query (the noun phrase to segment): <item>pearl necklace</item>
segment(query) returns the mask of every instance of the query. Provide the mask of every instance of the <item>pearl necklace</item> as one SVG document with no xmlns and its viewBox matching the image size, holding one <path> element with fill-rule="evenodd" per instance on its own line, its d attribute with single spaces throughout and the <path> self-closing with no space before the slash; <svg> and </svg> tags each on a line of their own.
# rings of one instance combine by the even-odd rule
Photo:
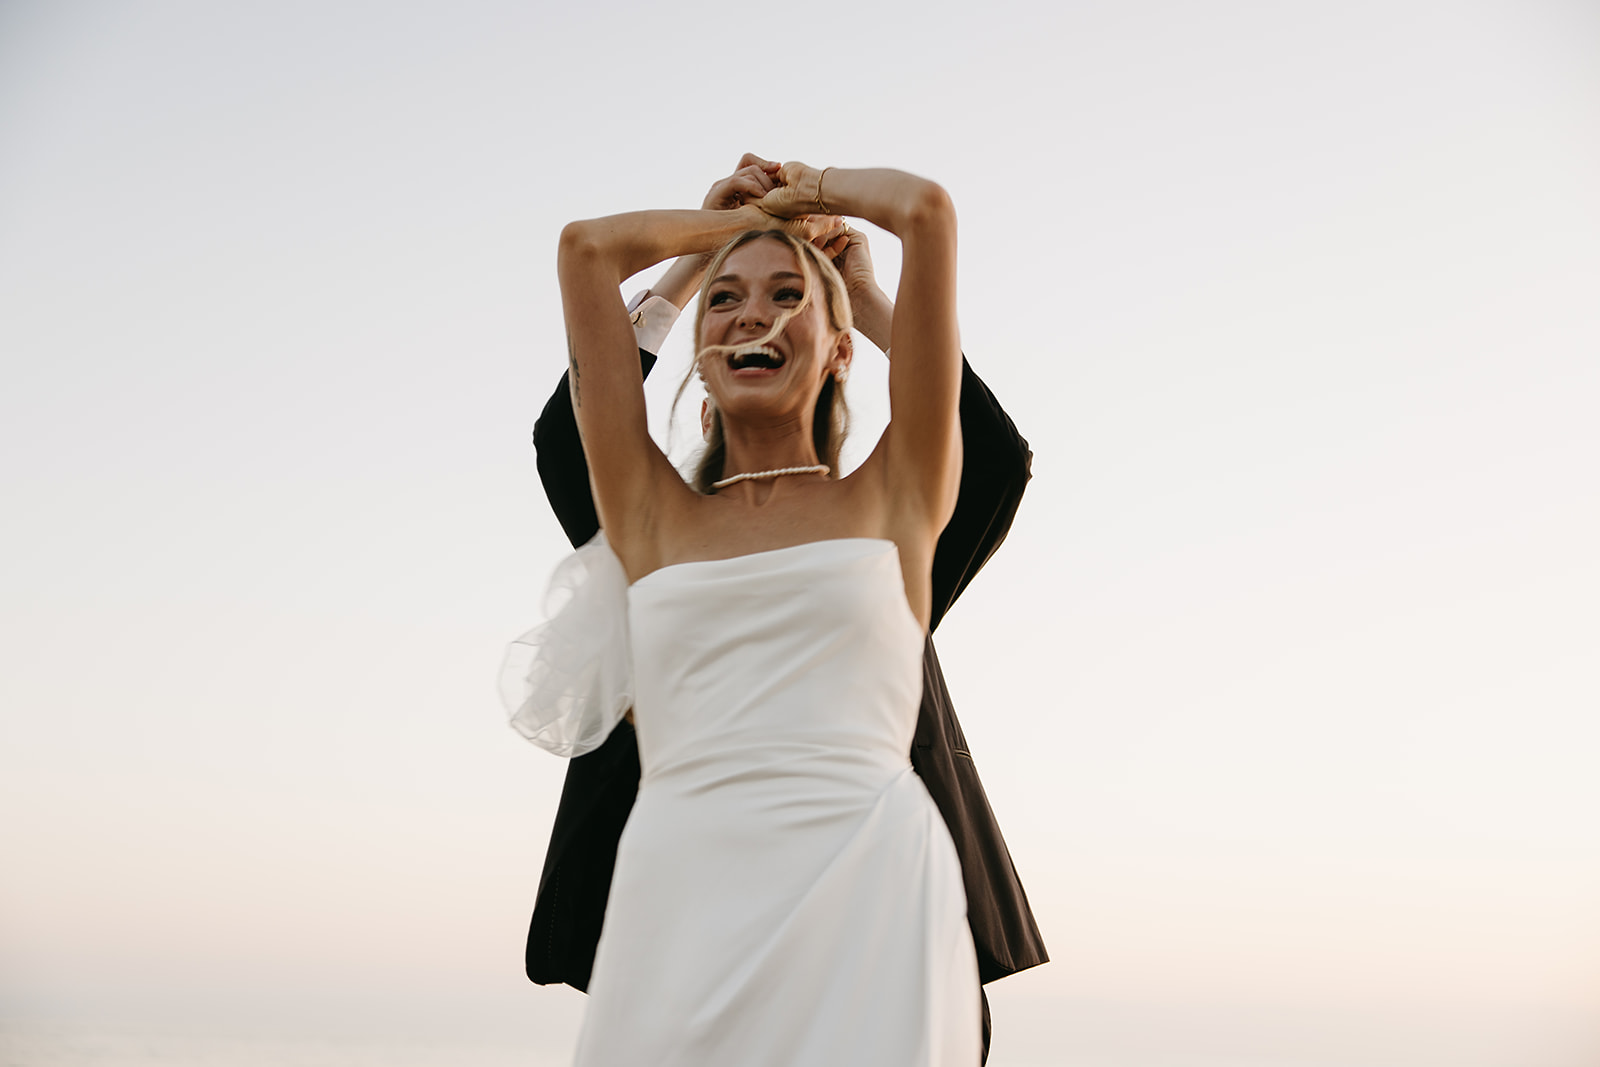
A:
<svg viewBox="0 0 1600 1067">
<path fill-rule="evenodd" d="M 734 475 L 712 483 L 712 489 L 721 489 L 742 481 L 772 478 L 789 475 L 816 474 L 830 474 L 830 468 L 822 463 L 810 466 L 788 467 Z"/>
</svg>

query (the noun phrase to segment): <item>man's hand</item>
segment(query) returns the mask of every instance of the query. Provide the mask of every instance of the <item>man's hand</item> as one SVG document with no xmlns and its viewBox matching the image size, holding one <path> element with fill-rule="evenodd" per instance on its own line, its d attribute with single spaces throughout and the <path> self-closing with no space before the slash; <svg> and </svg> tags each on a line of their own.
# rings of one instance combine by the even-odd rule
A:
<svg viewBox="0 0 1600 1067">
<path fill-rule="evenodd" d="M 815 241 L 819 249 L 831 259 L 845 281 L 847 289 L 853 301 L 861 295 L 878 292 L 878 287 L 867 241 L 863 232 L 847 225 Z"/>
<path fill-rule="evenodd" d="M 845 282 L 856 328 L 881 350 L 888 352 L 894 309 L 893 303 L 877 284 L 866 237 L 861 231 L 845 226 L 814 241 L 818 248 L 832 260 Z"/>
</svg>

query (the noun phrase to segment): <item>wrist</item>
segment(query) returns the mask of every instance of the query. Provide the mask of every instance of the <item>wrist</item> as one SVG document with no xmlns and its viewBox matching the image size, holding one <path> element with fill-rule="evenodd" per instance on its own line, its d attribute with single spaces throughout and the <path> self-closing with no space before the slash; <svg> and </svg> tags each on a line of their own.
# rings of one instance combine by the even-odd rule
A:
<svg viewBox="0 0 1600 1067">
<path fill-rule="evenodd" d="M 682 310 L 693 297 L 699 286 L 710 257 L 710 253 L 692 253 L 680 257 L 671 265 L 659 281 L 650 288 L 651 295 L 662 296 Z"/>
<path fill-rule="evenodd" d="M 824 167 L 817 173 L 815 191 L 813 199 L 821 214 L 829 215 L 836 213 L 829 208 L 824 198 L 824 182 L 829 172 L 835 168 L 829 167 Z"/>
<path fill-rule="evenodd" d="M 741 232 L 752 229 L 765 229 L 773 227 L 779 221 L 755 204 L 745 204 L 733 209 L 730 213 L 735 217 L 739 224 L 737 228 Z"/>
<path fill-rule="evenodd" d="M 858 309 L 863 313 L 874 316 L 882 315 L 893 316 L 893 302 L 882 289 L 870 284 L 856 288 L 847 287 L 847 294 L 851 302 L 852 308 Z"/>
<path fill-rule="evenodd" d="M 887 351 L 893 322 L 894 304 L 877 286 L 873 286 L 859 295 L 851 292 L 851 306 L 856 329 L 881 351 Z"/>
</svg>

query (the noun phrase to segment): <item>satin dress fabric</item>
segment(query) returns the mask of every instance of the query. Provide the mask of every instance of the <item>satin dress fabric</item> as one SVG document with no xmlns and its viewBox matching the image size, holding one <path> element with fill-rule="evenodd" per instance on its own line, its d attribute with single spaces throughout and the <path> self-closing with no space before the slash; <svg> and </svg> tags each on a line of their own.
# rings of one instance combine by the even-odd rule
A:
<svg viewBox="0 0 1600 1067">
<path fill-rule="evenodd" d="M 981 1057 L 978 964 L 967 922 L 960 864 L 947 826 L 908 759 L 921 695 L 924 634 L 907 603 L 897 550 L 891 541 L 845 538 L 660 568 L 626 591 L 641 783 L 621 840 L 575 1063 L 583 1067 L 875 1064 L 884 1066 L 975 1065 Z"/>
</svg>

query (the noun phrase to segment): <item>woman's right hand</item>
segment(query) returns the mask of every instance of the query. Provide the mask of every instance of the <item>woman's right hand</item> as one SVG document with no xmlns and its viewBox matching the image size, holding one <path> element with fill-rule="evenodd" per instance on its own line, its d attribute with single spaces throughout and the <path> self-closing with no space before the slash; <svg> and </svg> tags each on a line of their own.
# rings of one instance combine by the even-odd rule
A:
<svg viewBox="0 0 1600 1067">
<path fill-rule="evenodd" d="M 733 173 L 712 185 L 701 206 L 707 210 L 733 210 L 746 204 L 759 201 L 778 185 L 776 177 L 780 164 L 765 160 L 751 153 L 745 153 Z"/>
</svg>

